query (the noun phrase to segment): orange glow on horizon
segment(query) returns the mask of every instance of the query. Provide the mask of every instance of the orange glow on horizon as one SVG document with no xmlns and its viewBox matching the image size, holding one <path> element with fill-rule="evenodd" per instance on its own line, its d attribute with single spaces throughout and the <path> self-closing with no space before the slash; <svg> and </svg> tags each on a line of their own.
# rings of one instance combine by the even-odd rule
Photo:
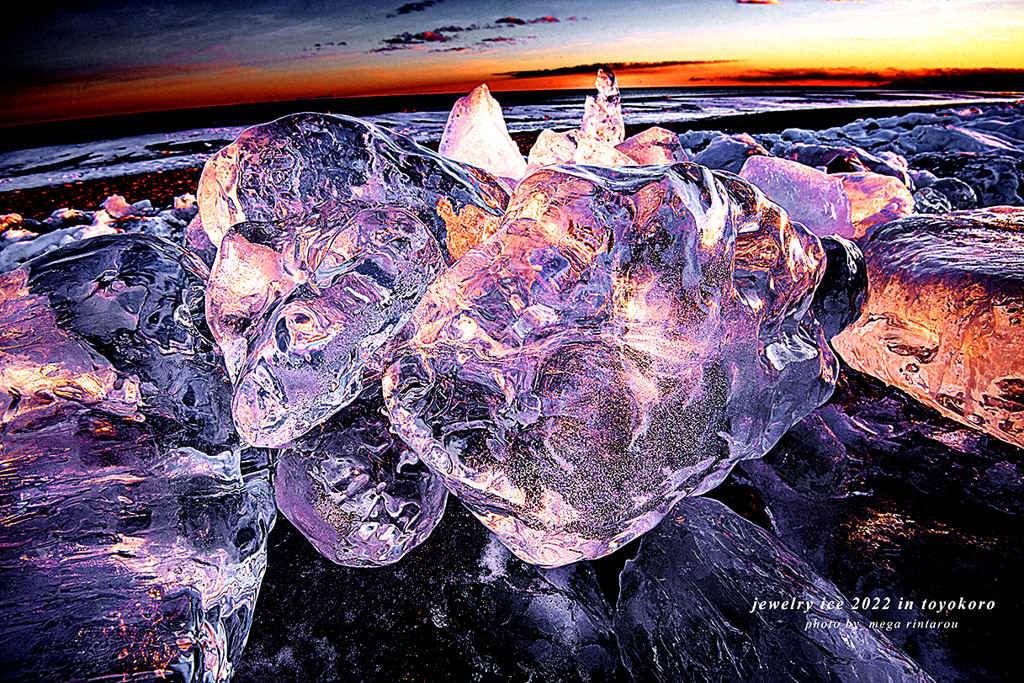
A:
<svg viewBox="0 0 1024 683">
<path fill-rule="evenodd" d="M 75 83 L 14 89 L 8 93 L 8 105 L 0 117 L 0 125 L 67 120 L 97 116 L 309 99 L 440 94 L 464 94 L 484 82 L 497 94 L 510 91 L 593 90 L 595 72 L 514 78 L 500 71 L 508 65 L 489 59 L 459 73 L 432 71 L 426 75 L 419 69 L 390 70 L 370 67 L 342 68 L 331 71 L 264 70 L 236 68 L 190 74 L 141 74 L 137 79 Z M 724 60 L 718 62 L 677 66 L 634 68 L 615 72 L 620 88 L 809 87 L 878 87 L 899 77 L 933 74 L 939 70 L 925 69 L 896 70 L 890 67 L 876 71 L 848 68 L 800 68 L 795 65 L 753 68 L 748 60 Z M 1024 68 L 1017 75 L 1017 84 L 1024 80 Z"/>
</svg>

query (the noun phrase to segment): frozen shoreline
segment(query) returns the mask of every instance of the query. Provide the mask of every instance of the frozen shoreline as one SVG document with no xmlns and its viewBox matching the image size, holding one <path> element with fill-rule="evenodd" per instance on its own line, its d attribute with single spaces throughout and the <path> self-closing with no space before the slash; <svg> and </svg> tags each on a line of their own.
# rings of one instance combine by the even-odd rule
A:
<svg viewBox="0 0 1024 683">
<path fill-rule="evenodd" d="M 622 105 L 627 127 L 638 130 L 656 125 L 667 127 L 678 133 L 694 130 L 759 133 L 791 127 L 820 128 L 866 116 L 893 116 L 915 111 L 1015 102 L 1019 96 L 996 93 L 869 91 L 708 91 L 703 93 L 680 90 L 638 90 L 623 90 Z M 330 111 L 337 114 L 347 114 L 345 100 L 282 103 L 244 116 L 246 125 L 213 125 L 169 132 L 154 128 L 152 132 L 124 137 L 113 137 L 94 131 L 74 143 L 39 145 L 17 150 L 22 141 L 14 139 L 15 128 L 0 133 L 0 175 L 0 214 L 19 210 L 5 199 L 8 192 L 41 188 L 70 183 L 201 167 L 207 157 L 232 141 L 246 126 L 264 122 L 290 111 Z M 546 127 L 557 130 L 578 127 L 585 92 L 558 93 L 546 100 L 533 93 L 531 102 L 524 93 L 496 93 L 511 135 L 522 145 Z M 412 110 L 383 113 L 352 112 L 371 122 L 409 136 L 423 145 L 438 142 L 450 108 L 417 108 L 418 98 L 410 98 Z M 110 121 L 107 130 L 123 130 Z M 67 122 L 71 130 L 82 122 Z"/>
</svg>

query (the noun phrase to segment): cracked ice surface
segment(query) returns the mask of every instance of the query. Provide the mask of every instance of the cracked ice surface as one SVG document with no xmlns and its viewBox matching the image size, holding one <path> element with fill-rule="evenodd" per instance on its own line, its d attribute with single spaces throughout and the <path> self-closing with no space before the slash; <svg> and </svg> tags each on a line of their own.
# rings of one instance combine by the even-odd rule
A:
<svg viewBox="0 0 1024 683">
<path fill-rule="evenodd" d="M 834 340 L 836 350 L 853 367 L 897 387 L 953 419 L 1020 447 L 1024 445 L 1024 368 L 1020 353 L 1024 340 L 1024 210 L 1005 206 L 946 215 L 914 216 L 882 226 L 864 247 L 870 285 L 867 308 L 855 324 Z"/>
<path fill-rule="evenodd" d="M 354 119 L 301 113 L 249 129 L 206 164 L 199 190 L 202 225 L 219 249 L 207 294 L 207 315 L 235 386 L 233 409 L 240 435 L 255 446 L 279 446 L 303 434 L 351 401 L 361 392 L 360 372 L 372 355 L 405 323 L 426 287 L 451 261 L 496 228 L 508 194 L 487 172 L 443 158 L 403 137 Z"/>
<path fill-rule="evenodd" d="M 341 565 L 356 567 L 379 566 L 394 563 L 427 538 L 444 513 L 447 494 L 441 479 L 429 471 L 409 448 L 389 431 L 389 423 L 383 412 L 384 405 L 379 374 L 364 380 L 365 389 L 359 397 L 328 420 L 280 451 L 275 479 L 275 492 L 279 509 L 310 541 L 324 556 Z"/>
<path fill-rule="evenodd" d="M 764 683 L 787 680 L 806 682 L 843 682 L 876 681 L 928 683 L 933 679 L 887 638 L 870 627 L 867 618 L 849 607 L 849 603 L 832 583 L 824 579 L 775 538 L 714 500 L 700 498 L 681 501 L 655 530 L 645 536 L 635 559 L 628 562 L 621 578 L 622 589 L 614 622 L 623 661 L 637 681 L 668 682 L 684 681 L 699 682 L 738 681 Z"/>
<path fill-rule="evenodd" d="M 73 680 L 136 675 L 146 679 L 176 672 L 188 681 L 227 681 L 245 642 L 266 560 L 266 538 L 276 516 L 269 481 L 258 472 L 242 477 L 239 446 L 230 420 L 230 384 L 203 324 L 203 265 L 179 247 L 159 238 L 119 235 L 99 237 L 59 248 L 0 278 L 0 395 L 5 396 L 0 445 L 0 615 L 5 625 L 0 636 L 0 658 L 12 680 Z"/>
<path fill-rule="evenodd" d="M 653 527 L 680 496 L 700 494 L 718 485 L 737 461 L 763 455 L 792 424 L 828 398 L 836 380 L 837 362 L 811 309 L 815 288 L 826 268 L 822 243 L 746 182 L 690 164 L 623 170 L 563 167 L 537 171 L 518 185 L 500 229 L 433 283 L 398 341 L 384 384 L 385 399 L 398 432 L 461 500 L 522 559 L 549 567 L 604 555 Z"/>
</svg>

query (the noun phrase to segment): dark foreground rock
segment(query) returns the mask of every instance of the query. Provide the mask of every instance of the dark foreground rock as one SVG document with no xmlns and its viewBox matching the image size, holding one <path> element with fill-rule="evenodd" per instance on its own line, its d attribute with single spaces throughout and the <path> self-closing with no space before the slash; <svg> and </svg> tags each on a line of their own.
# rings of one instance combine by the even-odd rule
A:
<svg viewBox="0 0 1024 683">
<path fill-rule="evenodd" d="M 628 681 L 618 659 L 609 610 L 587 562 L 551 570 L 538 569 L 515 558 L 454 499 L 450 499 L 448 513 L 428 540 L 394 565 L 372 569 L 352 569 L 335 565 L 316 552 L 288 522 L 281 520 L 270 541 L 269 568 L 254 621 L 254 629 L 234 683 L 264 683 L 268 681 L 558 681 Z"/>
</svg>

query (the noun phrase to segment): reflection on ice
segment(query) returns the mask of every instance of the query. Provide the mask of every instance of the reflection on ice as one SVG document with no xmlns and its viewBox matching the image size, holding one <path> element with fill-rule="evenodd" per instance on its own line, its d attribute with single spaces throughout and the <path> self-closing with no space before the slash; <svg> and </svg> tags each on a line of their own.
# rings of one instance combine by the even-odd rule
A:
<svg viewBox="0 0 1024 683">
<path fill-rule="evenodd" d="M 198 191 L 202 226 L 219 250 L 207 296 L 207 314 L 236 388 L 233 407 L 239 433 L 252 445 L 278 446 L 302 435 L 354 399 L 361 391 L 359 376 L 368 359 L 405 323 L 426 287 L 446 265 L 495 229 L 508 197 L 499 181 L 482 170 L 445 159 L 407 139 L 356 119 L 303 113 L 249 129 L 207 163 Z"/>
<path fill-rule="evenodd" d="M 426 539 L 444 514 L 447 493 L 440 478 L 430 472 L 401 440 L 390 433 L 388 421 L 383 412 L 384 406 L 379 374 L 364 378 L 365 389 L 356 400 L 294 443 L 281 450 L 275 475 L 275 491 L 279 509 L 325 557 L 345 566 L 368 567 L 392 564 Z"/>
<path fill-rule="evenodd" d="M 870 288 L 867 308 L 857 322 L 835 340 L 835 348 L 851 366 L 901 389 L 953 419 L 1019 446 L 1024 446 L 1024 373 L 1020 350 L 1024 344 L 1024 210 L 1007 206 L 936 216 L 915 216 L 888 224 L 875 233 L 865 247 Z"/>
<path fill-rule="evenodd" d="M 230 386 L 203 323 L 203 266 L 176 246 L 159 238 L 120 235 L 92 239 L 64 247 L 0 277 L 0 395 L 5 397 L 0 440 L 0 619 L 0 657 L 13 680 L 65 680 L 106 676 L 162 676 L 175 672 L 188 681 L 227 681 L 246 638 L 266 560 L 266 536 L 276 516 L 269 482 L 257 473 L 242 477 L 239 445 L 229 418 Z"/>
<path fill-rule="evenodd" d="M 401 435 L 459 498 L 520 557 L 537 564 L 554 566 L 607 554 L 651 528 L 679 497 L 705 492 L 718 484 L 737 461 L 763 455 L 792 424 L 829 397 L 838 367 L 811 304 L 826 267 L 821 243 L 746 182 L 686 163 L 668 167 L 610 171 L 567 167 L 535 172 L 518 185 L 499 231 L 468 254 L 431 285 L 399 341 L 383 385 L 391 416 Z"/>
<path fill-rule="evenodd" d="M 772 683 L 786 679 L 808 683 L 878 681 L 927 683 L 932 680 L 919 666 L 884 636 L 877 632 L 838 590 L 773 537 L 713 499 L 685 499 L 678 504 L 657 529 L 644 537 L 636 558 L 628 563 L 621 579 L 622 591 L 614 625 L 626 666 L 637 681 L 696 682 L 738 681 Z"/>
</svg>

